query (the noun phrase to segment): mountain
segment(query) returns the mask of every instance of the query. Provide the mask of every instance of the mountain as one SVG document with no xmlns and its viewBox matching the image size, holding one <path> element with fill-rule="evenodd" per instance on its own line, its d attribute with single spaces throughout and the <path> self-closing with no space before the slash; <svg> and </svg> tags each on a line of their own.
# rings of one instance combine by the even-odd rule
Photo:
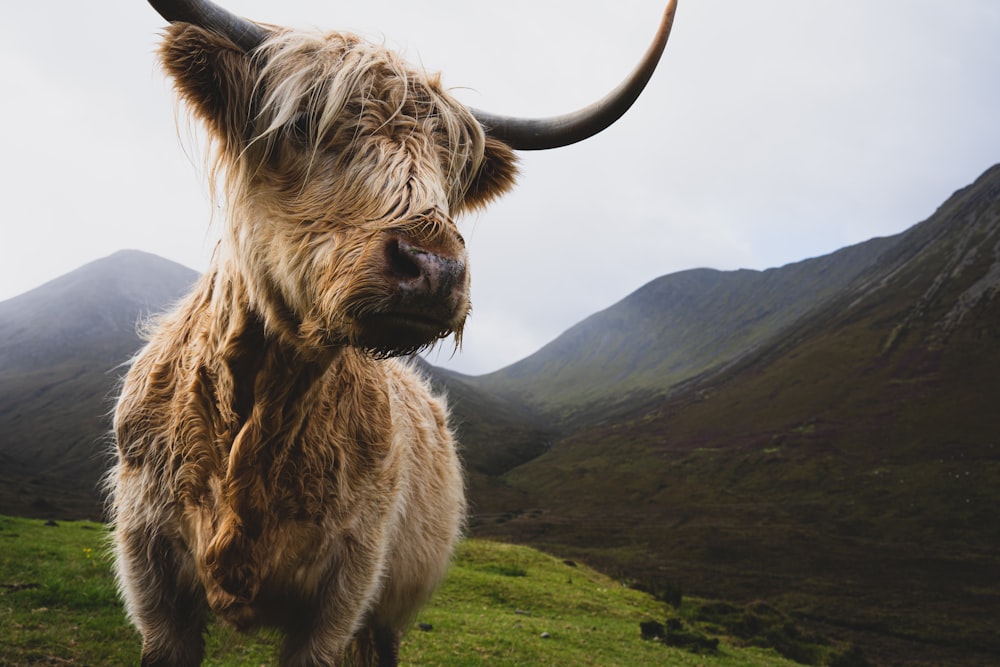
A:
<svg viewBox="0 0 1000 667">
<path fill-rule="evenodd" d="M 501 477 L 508 487 L 530 500 L 522 512 L 478 519 L 477 533 L 525 542 L 665 586 L 732 600 L 768 599 L 833 633 L 859 633 L 869 655 L 891 664 L 998 664 L 1000 644 L 992 624 L 1000 597 L 1000 411 L 1000 169 L 998 165 L 953 196 L 927 220 L 894 239 L 878 241 L 877 252 L 844 284 L 766 335 L 680 383 L 667 380 L 659 393 L 630 402 L 611 420 L 570 422 L 546 452 Z M 589 373 L 585 356 L 565 363 L 564 373 Z M 823 266 L 818 259 L 790 267 L 812 281 L 807 268 Z M 522 381 L 542 387 L 549 379 L 527 376 Z"/>
<path fill-rule="evenodd" d="M 0 508 L 7 513 L 98 517 L 101 513 L 95 485 L 107 464 L 107 436 L 115 386 L 123 365 L 142 345 L 136 329 L 140 322 L 181 296 L 195 280 L 196 272 L 145 252 L 123 251 L 91 263 L 15 298 L 0 302 Z"/>
<path fill-rule="evenodd" d="M 663 393 L 684 380 L 750 353 L 826 299 L 838 294 L 901 238 L 876 239 L 818 258 L 766 271 L 744 270 L 725 272 L 708 269 L 689 270 L 657 278 L 614 305 L 583 320 L 537 352 L 515 364 L 474 380 L 475 385 L 489 392 L 510 395 L 565 418 L 605 416 L 613 406 L 626 405 L 641 397 Z"/>
</svg>

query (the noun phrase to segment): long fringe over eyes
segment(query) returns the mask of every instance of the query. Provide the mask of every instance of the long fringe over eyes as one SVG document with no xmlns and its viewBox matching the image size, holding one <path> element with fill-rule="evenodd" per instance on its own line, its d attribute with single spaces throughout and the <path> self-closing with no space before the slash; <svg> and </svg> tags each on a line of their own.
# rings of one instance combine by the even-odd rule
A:
<svg viewBox="0 0 1000 667">
<path fill-rule="evenodd" d="M 444 174 L 449 190 L 446 194 L 451 209 L 456 211 L 484 161 L 485 137 L 482 127 L 467 108 L 443 91 L 439 76 L 415 70 L 397 54 L 348 33 L 287 31 L 277 33 L 254 52 L 258 72 L 254 98 L 260 97 L 255 118 L 249 120 L 253 129 L 244 151 L 238 155 L 218 155 L 217 169 L 251 176 L 261 169 L 277 144 L 293 134 L 313 151 L 313 159 L 319 151 L 349 152 L 359 136 L 385 133 L 402 141 L 409 136 L 435 136 L 443 153 Z M 230 197 L 239 196 L 230 189 L 226 194 Z"/>
</svg>

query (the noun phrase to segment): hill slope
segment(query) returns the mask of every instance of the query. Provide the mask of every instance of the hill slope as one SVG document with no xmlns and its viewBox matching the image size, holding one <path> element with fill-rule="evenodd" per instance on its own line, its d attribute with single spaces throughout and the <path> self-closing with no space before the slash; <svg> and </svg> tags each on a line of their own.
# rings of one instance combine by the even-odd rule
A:
<svg viewBox="0 0 1000 667">
<path fill-rule="evenodd" d="M 97 517 L 95 484 L 107 464 L 103 451 L 118 369 L 141 345 L 136 325 L 180 296 L 193 282 L 196 272 L 155 256 L 135 251 L 123 251 L 91 263 L 24 294 L 0 303 L 0 506 L 4 511 Z"/>
<path fill-rule="evenodd" d="M 995 408 L 1000 389 L 1000 166 L 950 198 L 932 217 L 904 234 L 844 289 L 737 361 L 692 379 L 669 396 L 632 405 L 630 414 L 607 424 L 584 427 L 556 442 L 548 452 L 505 475 L 505 481 L 535 502 L 538 508 L 501 523 L 481 523 L 478 532 L 531 542 L 653 579 L 670 580 L 698 593 L 737 599 L 764 597 L 822 623 L 869 633 L 872 651 L 910 665 L 937 653 L 940 664 L 994 664 L 1000 654 L 1000 643 L 988 621 L 1000 602 L 1000 515 L 1000 419 Z"/>
<path fill-rule="evenodd" d="M 681 612 L 590 569 L 525 547 L 470 540 L 461 543 L 448 576 L 432 601 L 416 619 L 424 627 L 412 630 L 403 640 L 399 653 L 406 665 L 577 667 L 581 665 L 636 667 L 659 665 L 729 667 L 793 667 L 795 663 L 767 647 L 763 638 L 737 636 L 700 618 L 701 612 L 719 605 L 689 600 Z M 126 621 L 107 559 L 100 558 L 107 537 L 103 526 L 83 521 L 48 526 L 41 521 L 0 516 L 0 534 L 7 548 L 0 550 L 0 580 L 5 586 L 0 614 L 0 665 L 137 665 L 141 640 Z M 216 624 L 207 635 L 206 665 L 277 665 L 277 638 L 271 633 L 242 635 Z M 807 637 L 799 637 L 794 650 L 821 656 L 851 656 L 847 647 L 811 644 Z M 743 618 L 753 619 L 760 629 L 786 621 L 772 610 L 758 606 L 741 611 Z M 662 624 L 669 618 L 673 623 L 663 642 L 642 639 L 640 623 L 652 621 Z M 698 641 L 706 647 L 696 654 L 687 648 Z M 789 641 L 780 646 L 788 654 Z"/>
<path fill-rule="evenodd" d="M 876 239 L 824 256 L 765 271 L 744 270 L 725 272 L 707 269 L 691 270 L 659 277 L 605 310 L 588 317 L 531 356 L 501 370 L 475 379 L 475 385 L 488 391 L 514 395 L 558 416 L 578 419 L 606 415 L 613 406 L 627 404 L 646 396 L 665 393 L 678 383 L 744 356 L 766 343 L 781 330 L 842 291 L 901 238 Z"/>
</svg>

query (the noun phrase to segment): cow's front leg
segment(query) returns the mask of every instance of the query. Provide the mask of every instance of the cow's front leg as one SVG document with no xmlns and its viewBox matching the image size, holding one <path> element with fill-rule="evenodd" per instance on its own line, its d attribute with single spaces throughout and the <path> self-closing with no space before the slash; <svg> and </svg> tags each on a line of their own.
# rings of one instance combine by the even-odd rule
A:
<svg viewBox="0 0 1000 667">
<path fill-rule="evenodd" d="M 373 601 L 377 598 L 382 578 L 384 552 L 377 535 L 369 535 L 364 546 L 355 543 L 333 560 L 323 585 L 317 590 L 314 604 L 304 605 L 284 629 L 285 636 L 280 663 L 285 667 L 306 667 L 340 665 L 351 647 L 351 643 L 369 614 Z M 367 640 L 362 632 L 361 642 Z"/>
<path fill-rule="evenodd" d="M 193 565 L 187 563 L 187 553 L 179 553 L 175 544 L 171 540 L 142 529 L 128 529 L 120 526 L 115 532 L 118 577 L 128 614 L 138 629 L 143 638 L 141 663 L 143 667 L 164 666 L 199 666 L 204 654 L 205 604 L 204 595 L 194 576 Z"/>
</svg>

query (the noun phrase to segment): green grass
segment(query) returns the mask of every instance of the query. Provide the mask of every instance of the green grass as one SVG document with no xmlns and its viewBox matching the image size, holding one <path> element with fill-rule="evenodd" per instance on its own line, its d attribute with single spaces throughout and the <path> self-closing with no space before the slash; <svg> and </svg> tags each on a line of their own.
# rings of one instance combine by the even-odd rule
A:
<svg viewBox="0 0 1000 667">
<path fill-rule="evenodd" d="M 735 648 L 724 641 L 717 654 L 700 654 L 669 648 L 657 642 L 640 639 L 639 623 L 646 620 L 664 620 L 674 612 L 648 595 L 628 588 L 588 568 L 571 564 L 529 548 L 471 539 L 461 546 L 450 575 L 431 606 L 423 611 L 417 621 L 432 625 L 431 632 L 412 631 L 402 645 L 403 665 L 574 665 L 626 666 L 653 665 L 793 665 L 769 650 Z"/>
<path fill-rule="evenodd" d="M 0 522 L 0 664 L 78 664 L 95 665 L 134 664 L 138 662 L 138 646 L 134 632 L 125 624 L 103 545 L 105 534 L 102 524 L 87 522 L 59 523 L 56 527 L 46 526 L 42 521 L 2 518 Z"/>
<path fill-rule="evenodd" d="M 650 665 L 771 666 L 795 665 L 770 649 L 737 646 L 723 637 L 717 652 L 696 653 L 640 638 L 640 622 L 676 618 L 694 635 L 705 631 L 696 623 L 698 604 L 690 601 L 683 621 L 671 607 L 587 568 L 527 548 L 471 539 L 461 545 L 451 573 L 431 604 L 416 619 L 425 629 L 414 628 L 405 638 L 401 650 L 402 665 L 462 665 L 636 666 Z M 0 517 L 0 665 L 137 665 L 141 640 L 126 621 L 116 592 L 105 547 L 106 533 L 101 523 L 63 522 L 51 527 L 38 520 Z M 246 638 L 218 626 L 210 630 L 206 665 L 274 665 L 275 638 L 266 633 Z"/>
</svg>

